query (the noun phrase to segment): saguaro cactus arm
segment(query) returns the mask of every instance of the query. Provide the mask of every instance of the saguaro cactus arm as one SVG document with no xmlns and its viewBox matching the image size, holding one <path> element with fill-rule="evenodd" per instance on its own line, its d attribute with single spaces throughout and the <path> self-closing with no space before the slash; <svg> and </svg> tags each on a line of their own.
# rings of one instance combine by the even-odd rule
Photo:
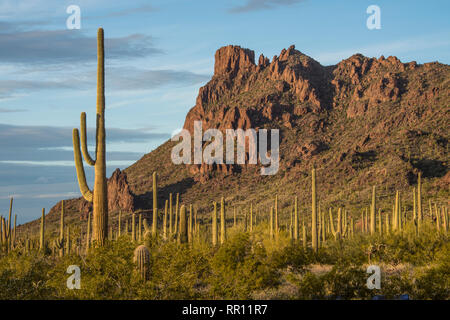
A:
<svg viewBox="0 0 450 320">
<path fill-rule="evenodd" d="M 82 194 L 85 200 L 89 202 L 93 202 L 93 193 L 89 188 L 87 184 L 86 179 L 84 168 L 82 161 L 80 147 L 80 142 L 78 129 L 73 129 L 73 138 L 74 154 L 74 158 L 76 169 L 79 187 Z"/>
<path fill-rule="evenodd" d="M 85 161 L 91 166 L 95 166 L 95 160 L 93 160 L 89 154 L 87 144 L 86 124 L 86 113 L 82 111 L 81 116 L 80 122 L 81 140 L 81 148 Z"/>
</svg>

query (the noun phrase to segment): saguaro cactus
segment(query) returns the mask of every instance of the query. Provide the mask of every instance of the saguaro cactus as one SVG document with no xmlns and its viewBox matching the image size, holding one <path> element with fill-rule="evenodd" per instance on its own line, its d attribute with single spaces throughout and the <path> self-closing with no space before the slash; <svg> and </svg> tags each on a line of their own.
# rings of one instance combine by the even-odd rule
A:
<svg viewBox="0 0 450 320">
<path fill-rule="evenodd" d="M 8 249 L 10 248 L 9 244 L 11 241 L 11 224 L 12 212 L 13 198 L 11 198 L 10 201 L 9 213 L 8 222 L 7 237 L 8 245 Z"/>
<path fill-rule="evenodd" d="M 294 208 L 292 207 L 290 212 L 290 216 L 289 229 L 288 228 L 289 232 L 289 236 L 292 241 L 294 239 L 293 234 L 293 214 Z"/>
<path fill-rule="evenodd" d="M 253 232 L 253 211 L 252 202 L 250 205 L 250 212 L 249 227 L 249 231 L 252 232 Z"/>
<path fill-rule="evenodd" d="M 96 160 L 92 159 L 88 152 L 86 135 L 86 115 L 83 111 L 81 115 L 81 123 L 80 127 L 81 133 L 81 148 L 85 161 L 90 165 L 95 167 L 95 177 L 94 190 L 92 193 L 87 184 L 80 149 L 80 140 L 78 128 L 73 130 L 73 137 L 74 157 L 80 190 L 84 198 L 88 201 L 93 203 L 93 239 L 97 245 L 103 246 L 108 235 L 108 211 L 107 190 L 106 169 L 105 114 L 104 74 L 104 33 L 102 28 L 98 29 L 97 46 L 98 57 L 97 80 L 97 105 L 96 116 L 97 120 L 96 141 Z"/>
<path fill-rule="evenodd" d="M 441 210 L 443 222 L 443 228 L 445 233 L 447 233 L 448 227 L 448 221 L 447 212 L 446 212 L 444 207 L 441 207 Z"/>
<path fill-rule="evenodd" d="M 157 173 L 155 172 L 153 172 L 153 212 L 152 231 L 152 235 L 155 236 L 156 236 L 157 230 L 157 217 L 158 211 L 157 192 L 158 194 L 157 185 Z"/>
<path fill-rule="evenodd" d="M 174 223 L 174 233 L 176 237 L 178 230 L 178 226 L 179 216 L 178 218 L 179 212 L 179 193 L 177 193 L 176 198 L 175 214 Z"/>
<path fill-rule="evenodd" d="M 214 207 L 214 208 L 212 216 L 212 245 L 215 246 L 217 245 L 218 238 L 217 231 L 217 203 L 215 202 L 213 203 Z"/>
<path fill-rule="evenodd" d="M 322 212 L 321 217 L 322 217 L 321 220 L 321 230 L 322 240 L 322 244 L 324 244 L 326 240 L 326 236 L 325 223 L 325 212 Z"/>
<path fill-rule="evenodd" d="M 224 199 L 222 196 L 221 200 L 221 204 L 220 221 L 221 230 L 220 239 L 220 243 L 223 244 L 226 240 L 226 227 L 225 210 L 225 206 Z"/>
<path fill-rule="evenodd" d="M 7 221 L 6 219 L 2 217 L 1 230 L 1 243 L 5 250 L 5 252 L 8 252 L 11 247 L 12 242 L 11 221 L 12 212 L 13 198 L 11 198 L 10 201 L 9 213 L 9 217 Z"/>
<path fill-rule="evenodd" d="M 321 245 L 321 218 L 322 214 L 321 213 L 321 209 L 320 202 L 318 203 L 317 218 L 318 218 L 317 225 L 317 230 L 318 246 L 320 249 Z"/>
<path fill-rule="evenodd" d="M 187 218 L 186 209 L 185 205 L 182 205 L 180 209 L 179 229 L 179 242 L 182 243 L 187 243 L 188 241 L 188 223 Z"/>
<path fill-rule="evenodd" d="M 142 240 L 142 214 L 139 214 L 138 224 L 138 228 L 137 237 L 139 242 L 143 241 Z M 152 229 L 153 231 L 153 228 Z M 153 232 L 152 233 L 153 235 Z"/>
<path fill-rule="evenodd" d="M 382 223 L 382 213 L 381 208 L 379 208 L 378 213 L 379 220 L 378 221 L 378 227 L 379 231 L 378 229 L 380 235 L 384 234 L 383 233 L 382 228 L 383 221 Z"/>
<path fill-rule="evenodd" d="M 350 237 L 353 238 L 354 236 L 354 221 L 352 217 L 350 217 Z"/>
<path fill-rule="evenodd" d="M 11 198 L 10 201 L 9 213 L 9 217 L 7 221 L 5 218 L 1 217 L 1 234 L 0 238 L 2 247 L 4 248 L 5 252 L 9 251 L 12 245 L 12 238 L 13 236 L 11 230 L 11 222 L 12 210 L 13 198 Z"/>
<path fill-rule="evenodd" d="M 390 222 L 389 213 L 386 213 L 385 220 L 386 230 L 386 234 L 389 235 L 390 231 Z"/>
<path fill-rule="evenodd" d="M 173 206 L 172 193 L 170 193 L 169 196 L 169 236 L 172 236 L 173 232 Z"/>
<path fill-rule="evenodd" d="M 276 195 L 275 198 L 275 202 L 274 211 L 275 215 L 274 219 L 274 223 L 275 235 L 277 239 L 278 237 L 279 228 L 278 213 L 278 195 Z"/>
<path fill-rule="evenodd" d="M 368 219 L 369 215 L 366 207 L 365 210 L 365 233 L 368 233 L 369 229 L 369 223 Z"/>
<path fill-rule="evenodd" d="M 373 186 L 372 191 L 372 201 L 370 209 L 370 233 L 371 235 L 375 234 L 376 230 L 376 191 L 375 186 Z"/>
<path fill-rule="evenodd" d="M 336 240 L 340 240 L 342 236 L 342 230 L 341 225 L 342 227 L 341 220 L 341 208 L 338 209 L 337 223 L 337 227 L 335 230 L 334 226 L 334 222 L 333 219 L 332 210 L 333 209 L 329 208 L 329 212 L 330 220 L 331 231 Z"/>
<path fill-rule="evenodd" d="M 420 230 L 420 226 L 423 219 L 422 203 L 421 194 L 421 172 L 418 173 L 418 177 L 417 196 L 417 204 L 418 222 L 419 228 Z"/>
<path fill-rule="evenodd" d="M 43 207 L 42 212 L 41 222 L 40 229 L 40 242 L 39 251 L 44 251 L 45 247 L 45 210 Z"/>
<path fill-rule="evenodd" d="M 118 219 L 118 237 L 122 236 L 121 235 L 121 214 L 122 214 L 120 209 Z"/>
<path fill-rule="evenodd" d="M 132 241 L 135 242 L 136 240 L 136 228 L 135 213 L 133 213 L 132 216 L 132 224 L 131 228 L 132 232 Z"/>
<path fill-rule="evenodd" d="M 270 209 L 270 228 L 269 232 L 270 236 L 270 239 L 273 239 L 274 234 L 273 230 L 274 218 L 274 211 L 272 206 Z"/>
<path fill-rule="evenodd" d="M 247 214 L 245 211 L 244 214 L 242 221 L 243 221 L 243 228 L 244 232 L 247 232 L 248 226 L 247 218 Z"/>
<path fill-rule="evenodd" d="M 314 167 L 312 170 L 312 246 L 313 250 L 317 252 L 318 250 L 318 243 L 317 224 L 317 205 L 316 184 L 316 171 Z"/>
<path fill-rule="evenodd" d="M 197 233 L 198 229 L 197 218 L 197 209 L 198 208 L 194 207 L 194 229 L 195 229 L 194 233 Z"/>
<path fill-rule="evenodd" d="M 190 204 L 189 209 L 188 227 L 188 242 L 191 243 L 193 242 L 193 206 L 194 205 Z"/>
<path fill-rule="evenodd" d="M 66 250 L 67 254 L 71 255 L 71 245 L 70 232 L 70 228 L 71 227 L 67 226 L 66 233 L 67 234 L 66 237 Z"/>
<path fill-rule="evenodd" d="M 303 215 L 302 228 L 302 244 L 304 249 L 308 248 L 307 247 L 307 233 L 305 223 L 305 218 Z"/>
<path fill-rule="evenodd" d="M 168 200 L 165 200 L 165 208 L 163 222 L 163 237 L 166 241 L 167 237 L 167 223 L 168 207 Z"/>
<path fill-rule="evenodd" d="M 393 230 L 396 230 L 400 228 L 399 225 L 399 214 L 400 216 L 399 207 L 399 191 L 396 191 L 396 194 L 394 206 L 394 216 Z"/>
<path fill-rule="evenodd" d="M 295 197 L 294 212 L 294 226 L 293 237 L 296 242 L 298 239 L 299 232 L 298 219 L 298 196 Z"/>
<path fill-rule="evenodd" d="M 140 245 L 135 249 L 134 254 L 134 262 L 142 280 L 145 282 L 149 279 L 150 257 L 150 253 L 148 248 L 144 245 Z"/>
<path fill-rule="evenodd" d="M 61 203 L 61 207 L 60 226 L 60 232 L 59 239 L 55 240 L 55 245 L 59 250 L 59 256 L 62 257 L 64 256 L 64 200 L 62 200 Z"/>
<path fill-rule="evenodd" d="M 11 249 L 15 248 L 16 244 L 15 241 L 16 243 L 16 229 L 17 223 L 16 225 L 17 219 L 17 215 L 14 215 L 14 225 L 12 233 L 12 238 Z"/>
</svg>

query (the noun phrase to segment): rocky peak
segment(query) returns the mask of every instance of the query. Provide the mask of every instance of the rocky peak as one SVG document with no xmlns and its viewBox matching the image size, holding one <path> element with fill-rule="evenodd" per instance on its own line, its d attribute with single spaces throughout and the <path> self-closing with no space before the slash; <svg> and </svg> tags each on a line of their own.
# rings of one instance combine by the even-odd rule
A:
<svg viewBox="0 0 450 320">
<path fill-rule="evenodd" d="M 264 68 L 270 64 L 270 63 L 269 59 L 262 54 L 261 54 L 258 61 L 258 67 L 261 68 L 259 69 Z"/>
<path fill-rule="evenodd" d="M 117 168 L 113 173 L 108 182 L 108 209 L 112 211 L 121 210 L 128 212 L 134 211 L 134 198 L 128 184 L 127 177 L 126 173 Z"/>
<path fill-rule="evenodd" d="M 215 54 L 215 61 L 214 74 L 215 76 L 227 74 L 233 77 L 240 72 L 247 70 L 252 69 L 256 67 L 255 62 L 255 54 L 253 50 L 247 49 L 242 48 L 239 46 L 228 45 L 217 50 Z"/>
<path fill-rule="evenodd" d="M 281 61 L 288 60 L 289 56 L 300 53 L 301 54 L 298 50 L 295 50 L 295 45 L 291 45 L 287 50 L 283 48 L 280 54 L 279 59 Z"/>
<path fill-rule="evenodd" d="M 108 210 L 111 212 L 116 212 L 120 210 L 124 212 L 131 212 L 135 210 L 135 195 L 131 191 L 127 179 L 126 173 L 117 168 L 112 174 L 107 183 L 108 197 Z M 81 219 L 87 219 L 89 212 L 92 212 L 92 203 L 87 202 L 82 197 L 80 203 L 78 209 L 81 215 Z"/>
</svg>

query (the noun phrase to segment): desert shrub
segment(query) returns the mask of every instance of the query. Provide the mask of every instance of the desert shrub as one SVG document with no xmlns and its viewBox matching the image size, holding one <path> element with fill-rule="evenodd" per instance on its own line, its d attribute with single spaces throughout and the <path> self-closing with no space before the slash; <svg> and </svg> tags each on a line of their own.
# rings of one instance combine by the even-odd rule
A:
<svg viewBox="0 0 450 320">
<path fill-rule="evenodd" d="M 360 266 L 348 264 L 339 264 L 333 266 L 332 270 L 323 276 L 324 283 L 326 284 L 326 292 L 329 298 L 344 299 L 367 298 L 373 295 L 373 291 L 368 289 L 366 283 L 368 276 L 365 269 Z"/>
<path fill-rule="evenodd" d="M 316 275 L 311 272 L 307 272 L 300 280 L 295 283 L 298 287 L 297 297 L 298 299 L 307 300 L 324 299 L 326 295 L 323 277 Z"/>
<path fill-rule="evenodd" d="M 405 294 L 411 295 L 414 289 L 414 283 L 412 275 L 409 269 L 405 269 L 407 270 L 402 270 L 394 273 L 388 276 L 383 275 L 381 285 L 381 294 L 387 299 L 395 299 L 399 296 Z"/>
<path fill-rule="evenodd" d="M 144 297 L 146 298 L 169 299 L 197 299 L 202 297 L 202 288 L 206 286 L 205 282 L 209 273 L 208 257 L 209 253 L 209 249 L 199 248 L 191 248 L 187 245 L 183 245 L 172 242 L 167 242 L 157 249 L 151 252 L 152 256 L 151 276 L 150 281 L 146 284 L 154 287 L 154 296 L 148 295 L 148 290 Z"/>
<path fill-rule="evenodd" d="M 135 297 L 135 287 L 139 277 L 134 277 L 134 267 L 132 261 L 134 246 L 132 243 L 123 239 L 117 241 L 109 242 L 103 247 L 99 248 L 92 248 L 85 259 L 73 254 L 60 259 L 51 271 L 49 277 L 48 285 L 57 291 L 57 298 L 88 299 L 126 299 Z M 73 290 L 67 289 L 66 282 L 69 276 L 66 272 L 69 265 L 78 265 L 81 270 L 81 290 Z"/>
<path fill-rule="evenodd" d="M 415 282 L 415 288 L 414 299 L 441 299 L 450 300 L 450 243 L 446 243 L 442 250 L 436 255 L 436 265 L 430 268 L 425 268 L 422 270 L 417 270 L 415 274 L 416 281 Z"/>
<path fill-rule="evenodd" d="M 54 293 L 52 289 L 46 286 L 47 273 L 52 269 L 52 261 L 37 251 L 24 255 L 17 251 L 13 251 L 6 256 L 0 259 L 0 299 L 15 299 L 19 300 L 26 299 L 47 299 L 52 297 Z"/>
<path fill-rule="evenodd" d="M 383 241 L 385 248 L 378 256 L 378 259 L 386 263 L 398 264 L 402 262 L 405 263 L 411 263 L 415 265 L 424 265 L 432 262 L 439 251 L 444 250 L 444 247 L 448 241 L 445 235 L 436 232 L 436 231 L 432 226 L 425 224 L 422 229 L 419 236 L 414 236 L 414 231 L 411 225 L 403 234 L 397 233 L 385 237 Z"/>
<path fill-rule="evenodd" d="M 306 266 L 310 263 L 311 259 L 311 251 L 304 250 L 301 244 L 291 244 L 278 251 L 273 252 L 270 258 L 270 262 L 275 269 L 281 269 L 288 268 L 294 272 L 298 273 L 300 272 L 304 272 Z"/>
<path fill-rule="evenodd" d="M 221 298 L 250 299 L 252 290 L 253 291 L 275 286 L 278 282 L 279 275 L 279 271 L 267 263 L 267 254 L 261 243 L 253 243 L 248 233 L 237 234 L 237 235 L 230 239 L 219 248 L 211 260 L 211 275 L 209 281 L 210 287 L 210 291 L 212 298 Z"/>
<path fill-rule="evenodd" d="M 367 262 L 367 248 L 370 242 L 365 238 L 358 235 L 352 239 L 348 239 L 344 241 L 336 241 L 333 239 L 329 239 L 326 243 L 324 248 L 321 248 L 316 256 L 316 262 L 323 264 L 347 264 L 351 263 L 356 264 L 361 264 Z"/>
</svg>

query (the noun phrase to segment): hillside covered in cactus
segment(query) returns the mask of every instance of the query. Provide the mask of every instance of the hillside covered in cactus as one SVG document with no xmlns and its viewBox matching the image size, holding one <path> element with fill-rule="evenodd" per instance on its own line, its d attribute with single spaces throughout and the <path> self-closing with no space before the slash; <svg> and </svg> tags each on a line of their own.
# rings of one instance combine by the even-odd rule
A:
<svg viewBox="0 0 450 320">
<path fill-rule="evenodd" d="M 280 129 L 280 169 L 275 176 L 261 176 L 256 165 L 174 165 L 169 158 L 174 142 L 168 141 L 122 172 L 116 171 L 108 182 L 108 205 L 111 216 L 116 216 L 119 210 L 152 212 L 152 172 L 158 172 L 160 202 L 168 198 L 169 193 L 180 193 L 180 201 L 195 204 L 200 213 L 210 212 L 212 201 L 223 197 L 237 205 L 249 205 L 252 200 L 257 208 L 267 208 L 274 195 L 278 194 L 281 208 L 286 208 L 294 196 L 299 196 L 299 207 L 306 206 L 310 198 L 310 191 L 306 183 L 310 169 L 314 165 L 318 172 L 318 197 L 323 205 L 347 205 L 356 209 L 367 206 L 370 200 L 371 186 L 376 184 L 382 201 L 391 201 L 396 189 L 405 192 L 410 199 L 410 190 L 417 182 L 418 172 L 422 173 L 425 196 L 444 202 L 448 200 L 450 177 L 448 170 L 448 130 L 450 115 L 450 66 L 436 62 L 420 65 L 414 62 L 403 63 L 394 57 L 370 58 L 357 54 L 333 66 L 323 66 L 292 46 L 271 60 L 261 55 L 256 63 L 253 51 L 235 46 L 226 46 L 216 52 L 214 74 L 211 80 L 199 90 L 196 104 L 187 115 L 184 127 L 193 131 L 193 120 L 202 120 L 204 130 L 211 128 L 276 128 Z M 74 219 L 85 219 L 93 206 L 81 199 L 67 201 L 67 210 Z M 51 210 L 56 221 L 60 203 Z"/>
</svg>

